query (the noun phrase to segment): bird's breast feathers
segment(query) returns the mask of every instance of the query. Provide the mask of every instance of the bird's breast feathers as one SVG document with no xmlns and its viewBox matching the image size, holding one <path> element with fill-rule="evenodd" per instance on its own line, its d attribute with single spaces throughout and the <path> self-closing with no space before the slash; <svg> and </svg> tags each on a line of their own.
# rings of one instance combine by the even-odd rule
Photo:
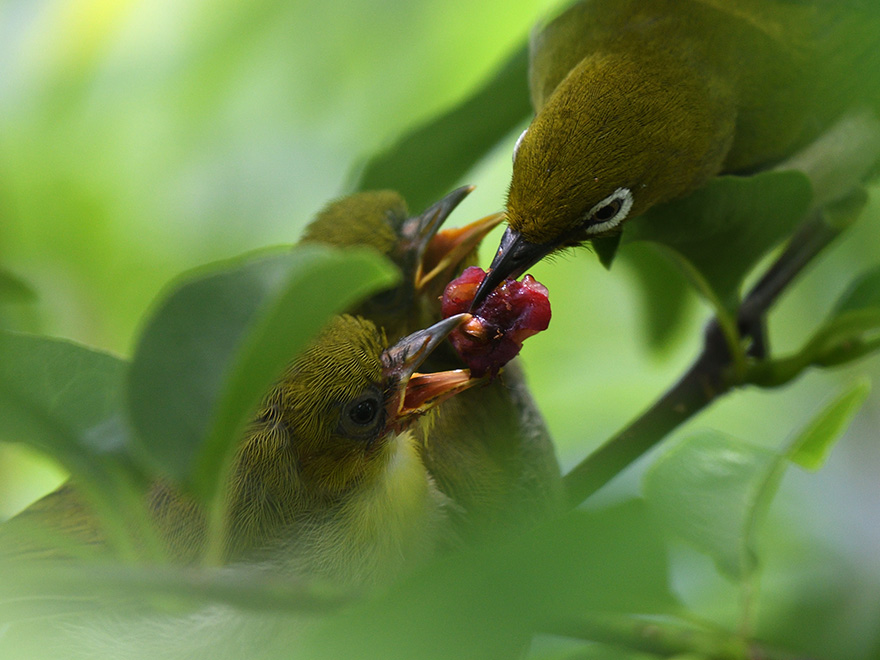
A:
<svg viewBox="0 0 880 660">
<path fill-rule="evenodd" d="M 388 453 L 379 459 L 385 461 L 382 471 L 350 493 L 331 521 L 305 539 L 303 548 L 316 572 L 344 584 L 383 584 L 421 564 L 432 557 L 451 532 L 447 512 L 448 498 L 442 494 L 424 466 L 411 431 L 390 436 L 384 451 Z"/>
</svg>

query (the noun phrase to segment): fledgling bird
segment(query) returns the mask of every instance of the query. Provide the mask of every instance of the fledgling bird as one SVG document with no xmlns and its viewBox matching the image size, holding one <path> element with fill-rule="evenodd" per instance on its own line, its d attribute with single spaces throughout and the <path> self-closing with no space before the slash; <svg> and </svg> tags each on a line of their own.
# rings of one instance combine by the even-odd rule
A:
<svg viewBox="0 0 880 660">
<path fill-rule="evenodd" d="M 529 390 L 516 359 L 505 367 L 497 379 L 485 386 L 473 388 L 445 402 L 430 422 L 419 429 L 423 460 L 442 491 L 454 501 L 458 532 L 467 538 L 501 526 L 539 519 L 555 509 L 561 494 L 560 471 L 550 435 Z M 416 216 L 410 216 L 405 200 L 395 191 L 370 191 L 353 194 L 329 204 L 306 229 L 301 242 L 316 242 L 342 247 L 372 247 L 393 261 L 403 273 L 399 285 L 375 295 L 353 310 L 378 323 L 392 338 L 441 319 L 440 298 L 447 283 L 476 261 L 476 251 L 481 241 L 503 218 L 498 213 L 456 229 L 440 230 L 442 223 L 473 187 L 461 187 Z M 453 369 L 463 364 L 447 341 L 428 358 L 425 366 L 432 370 Z"/>
<path fill-rule="evenodd" d="M 720 173 L 752 173 L 789 159 L 852 112 L 868 112 L 876 122 L 880 99 L 880 10 L 878 3 L 774 0 L 581 0 L 533 37 L 530 70 L 530 89 L 536 116 L 515 145 L 513 170 L 506 207 L 509 226 L 473 304 L 477 304 L 506 277 L 517 276 L 553 251 L 619 232 L 625 220 L 662 203 L 686 196 Z"/>
<path fill-rule="evenodd" d="M 391 340 L 432 324 L 440 319 L 440 297 L 446 284 L 475 258 L 480 241 L 503 220 L 502 214 L 493 214 L 458 229 L 441 230 L 442 223 L 474 187 L 464 186 L 453 191 L 418 215 L 411 217 L 406 202 L 398 192 L 389 190 L 359 192 L 335 200 L 326 205 L 305 228 L 299 243 L 315 243 L 342 248 L 367 247 L 375 250 L 393 262 L 401 270 L 402 280 L 398 285 L 375 294 L 358 305 L 352 312 L 371 320 L 384 330 Z M 441 346 L 429 360 L 433 360 L 449 348 Z"/>
<path fill-rule="evenodd" d="M 224 568 L 196 575 L 199 582 L 226 575 L 242 580 L 258 579 L 331 586 L 329 593 L 355 594 L 383 587 L 423 565 L 442 550 L 459 542 L 451 518 L 453 506 L 426 468 L 415 433 L 431 408 L 477 383 L 466 370 L 417 374 L 425 359 L 467 315 L 463 314 L 412 333 L 389 347 L 384 333 L 368 320 L 348 315 L 336 316 L 292 363 L 265 397 L 236 454 L 227 492 L 229 531 Z M 54 610 L 52 603 L 72 601 L 62 582 L 60 597 L 24 594 L 21 601 L 46 607 L 0 628 L 0 657 L 78 660 L 97 658 L 214 658 L 277 657 L 288 655 L 319 620 L 315 612 L 239 608 L 219 600 L 202 599 L 195 610 L 168 597 L 154 602 L 143 591 L 119 588 L 100 601 L 89 589 L 75 597 L 85 599 L 80 607 Z M 79 540 L 100 552 L 103 545 L 99 522 L 69 483 L 0 526 L 0 555 L 5 570 L 37 570 L 58 564 Z M 198 557 L 204 540 L 205 518 L 202 509 L 167 484 L 156 484 L 150 496 L 157 529 L 179 562 Z M 84 562 L 74 568 L 104 570 L 106 563 Z M 109 562 L 110 569 L 125 572 L 118 562 Z M 444 441 L 432 434 L 433 443 Z"/>
<path fill-rule="evenodd" d="M 225 560 L 277 565 L 288 575 L 316 577 L 345 586 L 383 583 L 430 558 L 453 537 L 447 499 L 425 467 L 414 430 L 431 407 L 478 382 L 465 369 L 420 375 L 415 371 L 466 315 L 455 316 L 411 334 L 389 347 L 383 331 L 364 318 L 345 315 L 332 319 L 307 350 L 297 357 L 264 399 L 237 452 L 227 491 L 228 517 Z M 57 558 L 57 550 L 66 551 L 69 544 L 45 545 L 52 530 L 100 549 L 104 542 L 98 523 L 72 484 L 64 485 L 0 527 L 2 554 L 28 558 Z M 177 561 L 197 560 L 204 544 L 205 516 L 201 507 L 167 484 L 155 484 L 149 502 L 160 535 Z"/>
</svg>

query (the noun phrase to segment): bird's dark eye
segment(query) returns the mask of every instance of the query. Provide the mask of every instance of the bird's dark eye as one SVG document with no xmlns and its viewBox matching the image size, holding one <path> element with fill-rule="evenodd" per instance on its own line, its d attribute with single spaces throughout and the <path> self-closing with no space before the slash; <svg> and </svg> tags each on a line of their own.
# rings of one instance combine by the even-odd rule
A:
<svg viewBox="0 0 880 660">
<path fill-rule="evenodd" d="M 371 386 L 357 397 L 350 400 L 341 406 L 338 431 L 342 435 L 355 440 L 370 442 L 375 439 L 384 427 L 385 419 L 384 401 L 381 391 L 377 388 Z"/>
<path fill-rule="evenodd" d="M 611 231 L 618 227 L 622 221 L 626 218 L 633 206 L 633 197 L 630 189 L 621 187 L 592 207 L 584 217 L 583 228 L 587 236 L 600 235 Z"/>
<path fill-rule="evenodd" d="M 606 221 L 612 219 L 621 209 L 623 202 L 619 199 L 614 199 L 607 204 L 597 209 L 593 214 L 593 218 L 597 221 Z"/>
<path fill-rule="evenodd" d="M 364 426 L 371 424 L 376 418 L 379 411 L 379 402 L 373 398 L 369 398 L 353 404 L 348 411 L 349 419 L 357 425 Z"/>
</svg>

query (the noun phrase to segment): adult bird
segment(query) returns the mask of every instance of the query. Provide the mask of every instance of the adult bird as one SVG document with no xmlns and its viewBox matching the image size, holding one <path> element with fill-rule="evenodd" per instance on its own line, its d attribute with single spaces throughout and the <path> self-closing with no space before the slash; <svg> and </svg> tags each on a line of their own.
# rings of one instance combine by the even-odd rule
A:
<svg viewBox="0 0 880 660">
<path fill-rule="evenodd" d="M 409 335 L 389 347 L 384 333 L 368 320 L 344 314 L 331 320 L 309 347 L 294 360 L 266 396 L 238 447 L 226 492 L 228 513 L 225 560 L 279 565 L 286 574 L 320 578 L 346 587 L 383 583 L 425 561 L 453 538 L 449 501 L 425 467 L 415 433 L 425 413 L 440 402 L 478 382 L 464 369 L 422 375 L 415 371 L 466 315 L 455 316 Z M 98 522 L 80 497 L 74 484 L 67 483 L 0 527 L 0 546 L 5 557 L 56 559 L 81 544 L 100 551 L 106 546 Z M 197 560 L 205 542 L 205 513 L 197 503 L 167 483 L 155 483 L 147 502 L 159 533 L 173 559 L 184 562 Z M 50 544 L 53 533 L 67 540 Z"/>
<path fill-rule="evenodd" d="M 429 425 L 418 430 L 423 460 L 441 489 L 455 503 L 454 514 L 460 535 L 466 537 L 545 516 L 555 508 L 561 496 L 560 471 L 549 432 L 527 386 L 520 365 L 514 359 L 490 384 L 469 390 L 444 403 Z M 442 223 L 473 188 L 468 186 L 456 189 L 418 215 L 411 215 L 403 198 L 395 191 L 366 191 L 342 198 L 327 205 L 305 230 L 302 240 L 344 247 L 371 247 L 397 264 L 403 275 L 399 284 L 366 300 L 354 311 L 376 322 L 391 336 L 397 336 L 440 320 L 440 297 L 447 283 L 466 267 L 475 263 L 480 242 L 504 217 L 500 214 L 491 215 L 459 228 L 441 230 Z M 447 341 L 425 361 L 430 370 L 453 369 L 463 364 Z M 434 438 L 449 438 L 438 443 Z"/>
<path fill-rule="evenodd" d="M 536 116 L 514 147 L 514 161 L 506 208 L 509 226 L 474 302 L 475 306 L 505 278 L 517 276 L 551 252 L 620 232 L 624 221 L 660 204 L 684 197 L 721 173 L 751 173 L 779 164 L 809 145 L 850 113 L 868 112 L 875 122 L 880 99 L 880 9 L 876 3 L 772 0 L 583 0 L 566 11 L 533 38 L 530 68 L 530 90 Z"/>
</svg>

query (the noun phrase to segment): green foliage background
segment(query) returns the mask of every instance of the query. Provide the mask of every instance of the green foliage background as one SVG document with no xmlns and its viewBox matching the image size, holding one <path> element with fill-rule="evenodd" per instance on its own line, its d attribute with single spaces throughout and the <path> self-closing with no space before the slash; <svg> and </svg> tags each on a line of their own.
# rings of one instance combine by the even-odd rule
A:
<svg viewBox="0 0 880 660">
<path fill-rule="evenodd" d="M 69 338 L 129 357 L 146 313 L 165 284 L 183 270 L 262 246 L 295 242 L 302 228 L 327 201 L 351 190 L 359 166 L 398 137 L 461 100 L 521 46 L 530 27 L 554 2 L 335 0 L 315 2 L 204 0 L 6 0 L 0 3 L 0 294 L 0 325 Z M 553 433 L 563 465 L 569 467 L 659 396 L 696 354 L 708 308 L 692 296 L 685 304 L 682 324 L 652 341 L 646 308 L 671 309 L 678 303 L 643 285 L 623 259 L 608 272 L 585 250 L 537 265 L 532 273 L 549 287 L 555 315 L 549 331 L 529 341 L 523 357 L 532 388 Z M 864 657 L 880 648 L 880 487 L 880 394 L 876 387 L 820 473 L 791 469 L 785 474 L 761 538 L 765 617 L 783 629 L 832 636 L 811 641 L 814 649 L 836 649 L 840 657 Z M 858 374 L 880 375 L 878 355 L 851 368 L 809 374 L 779 391 L 737 391 L 683 428 L 679 435 L 710 427 L 760 446 L 778 447 Z M 880 199 L 873 189 L 866 214 L 785 297 L 771 319 L 772 348 L 794 350 L 806 340 L 856 273 L 875 265 L 880 251 Z M 0 518 L 12 514 L 63 478 L 54 465 L 14 445 L 0 444 Z M 720 618 L 736 609 L 736 594 L 704 558 L 682 547 L 675 560 L 677 586 L 688 603 Z M 479 185 L 451 219 L 459 224 L 502 208 L 516 131 L 460 182 Z M 639 489 L 637 465 L 596 497 L 606 502 Z M 656 278 L 680 278 L 676 270 L 658 263 Z M 487 264 L 499 236 L 488 238 L 482 261 Z"/>
</svg>

